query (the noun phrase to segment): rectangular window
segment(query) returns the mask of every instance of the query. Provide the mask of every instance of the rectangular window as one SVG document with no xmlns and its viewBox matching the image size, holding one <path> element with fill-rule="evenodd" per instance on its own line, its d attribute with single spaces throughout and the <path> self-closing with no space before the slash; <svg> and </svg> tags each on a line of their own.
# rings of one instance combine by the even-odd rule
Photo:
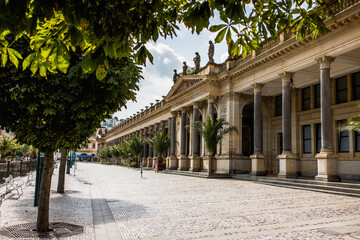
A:
<svg viewBox="0 0 360 240">
<path fill-rule="evenodd" d="M 320 96 L 321 96 L 320 93 L 320 84 L 316 84 L 314 87 L 315 91 L 315 108 L 320 108 L 321 103 Z"/>
<path fill-rule="evenodd" d="M 352 75 L 353 92 L 353 100 L 359 100 L 360 98 L 360 72 L 358 72 L 353 74 Z"/>
<path fill-rule="evenodd" d="M 347 88 L 347 76 L 343 76 L 345 77 L 337 78 L 336 81 L 336 103 L 342 103 L 347 102 L 348 91 Z"/>
<path fill-rule="evenodd" d="M 319 124 L 316 124 L 316 152 L 319 153 L 320 153 L 322 145 L 321 140 L 321 123 L 317 123 Z"/>
<path fill-rule="evenodd" d="M 276 96 L 275 99 L 275 116 L 281 116 L 282 114 L 282 95 L 278 95 L 280 96 Z"/>
<path fill-rule="evenodd" d="M 349 131 L 340 131 L 338 135 L 338 151 L 341 152 L 349 152 Z M 338 129 L 347 121 L 345 120 L 340 120 L 342 121 L 338 121 Z"/>
<path fill-rule="evenodd" d="M 355 150 L 356 152 L 360 152 L 360 132 L 355 131 Z"/>
<path fill-rule="evenodd" d="M 95 143 L 93 143 L 92 146 L 93 149 L 95 149 Z"/>
<path fill-rule="evenodd" d="M 307 87 L 302 89 L 302 108 L 303 112 L 305 110 L 309 110 L 310 108 L 311 96 L 310 91 L 310 87 Z"/>
<path fill-rule="evenodd" d="M 311 126 L 309 125 L 304 125 L 303 128 L 303 153 L 311 153 Z"/>
</svg>

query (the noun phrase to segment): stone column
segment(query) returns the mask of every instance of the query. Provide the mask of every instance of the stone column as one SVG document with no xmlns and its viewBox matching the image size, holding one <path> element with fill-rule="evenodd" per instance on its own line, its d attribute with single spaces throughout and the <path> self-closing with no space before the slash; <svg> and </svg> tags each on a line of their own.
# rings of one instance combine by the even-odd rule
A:
<svg viewBox="0 0 360 240">
<path fill-rule="evenodd" d="M 201 159 L 199 155 L 199 143 L 200 145 L 199 138 L 199 132 L 195 129 L 197 128 L 192 127 L 192 155 L 190 159 L 190 171 L 196 172 L 200 171 L 200 161 Z M 199 115 L 198 102 L 194 102 L 193 105 L 193 123 L 199 121 Z"/>
<path fill-rule="evenodd" d="M 189 170 L 188 162 L 188 158 L 186 155 L 186 108 L 182 108 L 181 113 L 181 138 L 180 149 L 180 153 L 181 153 L 179 161 L 178 170 L 186 171 Z"/>
<path fill-rule="evenodd" d="M 278 177 L 289 178 L 297 178 L 296 167 L 296 156 L 292 153 L 291 126 L 291 107 L 292 103 L 291 88 L 291 80 L 294 74 L 295 73 L 289 72 L 284 72 L 278 75 L 282 81 L 282 126 L 283 146 L 283 150 L 281 154 L 277 157 L 279 160 L 279 172 Z"/>
<path fill-rule="evenodd" d="M 155 163 L 159 162 L 158 161 L 158 157 L 157 154 L 153 149 L 153 167 L 155 167 Z M 155 124 L 155 128 L 154 137 L 159 131 L 159 125 L 161 124 L 157 123 Z"/>
<path fill-rule="evenodd" d="M 170 127 L 171 139 L 170 153 L 169 160 L 169 169 L 172 170 L 176 170 L 178 167 L 178 160 L 176 156 L 176 117 L 177 113 L 175 112 L 170 113 L 172 114 Z"/>
<path fill-rule="evenodd" d="M 148 165 L 146 165 L 150 168 L 154 166 L 152 164 L 153 162 L 153 150 L 151 146 L 149 145 L 148 155 L 147 162 Z M 152 136 L 152 132 L 153 128 L 151 125 L 148 130 L 148 137 L 151 138 Z"/>
<path fill-rule="evenodd" d="M 254 176 L 261 176 L 266 175 L 265 171 L 265 157 L 262 152 L 262 127 L 261 104 L 261 89 L 263 88 L 264 84 L 256 83 L 252 85 L 251 85 L 254 90 L 254 153 L 250 157 L 252 161 L 252 167 L 251 165 L 252 170 L 250 174 Z"/>
<path fill-rule="evenodd" d="M 315 156 L 317 158 L 318 166 L 318 173 L 315 179 L 322 181 L 340 181 L 338 174 L 338 167 L 337 158 L 334 153 L 333 147 L 332 126 L 331 101 L 330 74 L 330 65 L 335 59 L 334 57 L 324 56 L 315 60 L 320 66 L 320 76 L 321 106 L 321 129 L 322 145 L 321 152 Z"/>
<path fill-rule="evenodd" d="M 210 96 L 209 96 L 207 100 L 207 113 L 209 117 L 210 115 L 212 119 L 214 115 L 214 97 Z M 205 121 L 207 120 L 205 119 L 204 119 Z"/>
<path fill-rule="evenodd" d="M 144 142 L 144 153 L 143 162 L 143 166 L 147 166 L 148 164 L 147 159 L 149 156 L 149 145 L 145 140 Z M 145 128 L 144 131 L 144 139 L 147 139 L 148 137 L 148 128 Z"/>
</svg>

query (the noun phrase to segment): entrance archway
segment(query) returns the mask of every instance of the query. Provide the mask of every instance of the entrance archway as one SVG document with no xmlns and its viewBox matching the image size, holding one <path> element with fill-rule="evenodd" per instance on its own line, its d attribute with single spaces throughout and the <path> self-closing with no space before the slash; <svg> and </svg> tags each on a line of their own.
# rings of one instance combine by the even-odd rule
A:
<svg viewBox="0 0 360 240">
<path fill-rule="evenodd" d="M 249 156 L 253 153 L 254 149 L 254 145 L 253 141 L 254 137 L 254 109 L 254 105 L 253 103 L 249 103 L 243 108 L 242 117 L 242 154 L 245 156 Z"/>
</svg>

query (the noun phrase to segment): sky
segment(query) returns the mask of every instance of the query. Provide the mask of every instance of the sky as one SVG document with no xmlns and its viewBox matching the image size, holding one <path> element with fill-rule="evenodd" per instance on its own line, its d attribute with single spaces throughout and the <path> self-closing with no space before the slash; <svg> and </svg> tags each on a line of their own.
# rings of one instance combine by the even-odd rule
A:
<svg viewBox="0 0 360 240">
<path fill-rule="evenodd" d="M 167 95 L 173 84 L 172 78 L 174 73 L 173 70 L 177 69 L 180 74 L 182 71 L 183 61 L 186 61 L 189 68 L 194 66 L 193 58 L 195 57 L 195 52 L 199 52 L 201 59 L 201 67 L 206 65 L 208 61 L 208 54 L 209 40 L 212 40 L 215 45 L 215 50 L 214 59 L 215 63 L 223 63 L 228 56 L 226 42 L 224 41 L 216 45 L 214 41 L 216 34 L 209 31 L 205 30 L 199 35 L 191 33 L 184 25 L 180 25 L 180 29 L 177 33 L 177 37 L 164 39 L 159 37 L 158 41 L 155 43 L 150 41 L 147 45 L 148 50 L 151 52 L 154 58 L 153 64 L 148 62 L 143 69 L 143 78 L 139 83 L 140 90 L 138 91 L 136 96 L 137 102 L 128 101 L 127 105 L 127 109 L 123 108 L 112 116 L 116 116 L 120 119 L 125 119 L 131 116 L 141 109 L 145 109 L 145 106 L 150 106 L 150 103 L 155 103 L 156 99 L 161 100 L 163 96 Z M 209 25 L 220 24 L 219 20 L 212 19 Z"/>
</svg>

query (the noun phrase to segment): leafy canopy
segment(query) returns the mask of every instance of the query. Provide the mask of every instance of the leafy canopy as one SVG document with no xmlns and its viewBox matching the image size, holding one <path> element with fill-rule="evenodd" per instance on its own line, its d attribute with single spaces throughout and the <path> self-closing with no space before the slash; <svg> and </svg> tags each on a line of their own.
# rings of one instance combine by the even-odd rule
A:
<svg viewBox="0 0 360 240">
<path fill-rule="evenodd" d="M 231 128 L 226 128 L 226 126 L 230 124 L 223 118 L 218 119 L 214 119 L 209 116 L 209 114 L 205 122 L 199 121 L 196 122 L 190 125 L 190 127 L 194 127 L 200 134 L 203 138 L 205 142 L 206 147 L 211 155 L 216 151 L 217 145 L 221 140 L 224 136 L 224 135 L 228 133 Z"/>
<path fill-rule="evenodd" d="M 19 66 L 20 59 L 24 59 L 22 69 L 30 69 L 33 75 L 37 73 L 44 77 L 51 73 L 67 73 L 71 64 L 71 53 L 80 48 L 82 56 L 81 70 L 87 74 L 95 74 L 98 79 L 104 79 L 111 71 L 109 63 L 111 59 L 129 58 L 139 64 L 145 64 L 147 59 L 152 63 L 153 57 L 144 44 L 150 41 L 156 42 L 159 37 L 171 37 L 175 36 L 181 22 L 193 32 L 199 33 L 205 28 L 218 33 L 215 42 L 220 42 L 224 40 L 229 44 L 233 38 L 235 43 L 232 49 L 232 56 L 239 55 L 245 56 L 250 50 L 255 49 L 263 42 L 271 38 L 275 39 L 280 31 L 292 32 L 301 40 L 307 34 L 317 35 L 326 31 L 323 20 L 332 14 L 329 7 L 333 0 L 205 0 L 201 1 L 193 0 L 169 0 L 165 1 L 157 0 L 150 1 L 136 0 L 116 1 L 84 0 L 80 1 L 64 0 L 45 1 L 35 0 L 0 0 L 0 44 L 1 64 L 3 68 L 9 60 L 15 67 Z M 7 37 L 10 33 L 16 37 L 15 41 L 25 34 L 29 39 L 28 44 L 31 49 L 29 53 L 23 54 Z M 214 16 L 217 11 L 223 24 L 212 26 L 208 25 L 210 18 Z"/>
<path fill-rule="evenodd" d="M 146 140 L 154 150 L 160 158 L 162 158 L 166 152 L 168 148 L 169 148 L 171 143 L 169 138 L 168 135 L 166 135 L 164 131 L 158 131 L 153 138 L 150 138 Z"/>
<path fill-rule="evenodd" d="M 34 75 L 28 70 L 23 71 L 13 67 L 8 61 L 0 72 L 0 125 L 6 127 L 14 133 L 19 142 L 39 147 L 44 151 L 53 151 L 62 147 L 71 148 L 76 148 L 95 132 L 101 121 L 108 118 L 128 101 L 135 98 L 135 91 L 138 90 L 137 84 L 140 78 L 140 68 L 133 63 L 129 58 L 109 59 L 109 72 L 105 79 L 99 81 L 94 74 L 84 74 L 81 69 L 82 59 L 81 51 L 70 52 L 70 67 L 69 74 L 48 74 L 47 79 L 38 75 Z M 28 38 L 24 36 L 12 45 L 19 50 L 21 54 L 25 55 L 32 51 L 27 44 Z"/>
</svg>

